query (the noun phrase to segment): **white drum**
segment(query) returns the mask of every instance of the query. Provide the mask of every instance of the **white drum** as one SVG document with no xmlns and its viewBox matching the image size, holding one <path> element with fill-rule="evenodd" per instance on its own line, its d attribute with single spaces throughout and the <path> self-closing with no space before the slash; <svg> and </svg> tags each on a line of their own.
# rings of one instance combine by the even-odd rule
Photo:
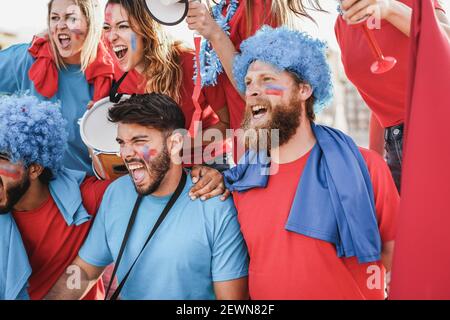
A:
<svg viewBox="0 0 450 320">
<path fill-rule="evenodd" d="M 107 97 L 95 103 L 93 107 L 87 111 L 80 121 L 80 130 L 81 138 L 88 148 L 91 157 L 94 172 L 99 179 L 106 180 L 114 180 L 129 173 L 120 156 L 120 147 L 116 140 L 117 136 L 117 124 L 113 123 L 108 120 L 108 114 L 109 110 L 114 104 Z M 121 101 L 128 99 L 130 96 L 123 96 Z"/>
</svg>

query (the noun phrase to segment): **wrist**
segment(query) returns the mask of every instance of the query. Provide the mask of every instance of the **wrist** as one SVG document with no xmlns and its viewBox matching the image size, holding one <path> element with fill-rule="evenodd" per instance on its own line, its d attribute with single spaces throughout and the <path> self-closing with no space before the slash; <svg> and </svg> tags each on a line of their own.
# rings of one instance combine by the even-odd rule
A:
<svg viewBox="0 0 450 320">
<path fill-rule="evenodd" d="M 226 33 L 219 27 L 217 26 L 218 27 L 213 29 L 215 30 L 212 30 L 209 39 L 208 39 L 213 46 L 223 41 L 224 41 L 224 39 L 228 37 Z"/>
</svg>

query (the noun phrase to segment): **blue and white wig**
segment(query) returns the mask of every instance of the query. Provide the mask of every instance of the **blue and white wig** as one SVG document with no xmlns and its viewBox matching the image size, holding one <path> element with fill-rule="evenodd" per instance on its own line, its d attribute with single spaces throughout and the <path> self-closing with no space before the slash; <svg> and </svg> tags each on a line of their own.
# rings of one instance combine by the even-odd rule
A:
<svg viewBox="0 0 450 320">
<path fill-rule="evenodd" d="M 55 176 L 62 167 L 62 162 L 67 143 L 68 135 L 66 129 L 66 121 L 64 120 L 60 111 L 60 105 L 54 103 L 41 101 L 37 98 L 27 94 L 22 95 L 4 96 L 0 96 L 0 152 L 8 155 L 13 163 L 22 163 L 26 166 L 33 164 L 37 164 L 50 169 Z"/>
<path fill-rule="evenodd" d="M 270 64 L 283 71 L 288 71 L 294 73 L 302 80 L 308 83 L 312 88 L 315 101 L 314 109 L 315 113 L 319 113 L 331 103 L 333 96 L 333 87 L 330 67 L 327 61 L 326 51 L 327 47 L 326 43 L 312 37 L 306 33 L 292 30 L 285 27 L 274 28 L 267 26 L 263 26 L 256 34 L 245 41 L 241 45 L 241 54 L 235 58 L 233 69 L 234 76 L 241 94 L 246 92 L 245 79 L 249 66 L 257 60 Z"/>
</svg>

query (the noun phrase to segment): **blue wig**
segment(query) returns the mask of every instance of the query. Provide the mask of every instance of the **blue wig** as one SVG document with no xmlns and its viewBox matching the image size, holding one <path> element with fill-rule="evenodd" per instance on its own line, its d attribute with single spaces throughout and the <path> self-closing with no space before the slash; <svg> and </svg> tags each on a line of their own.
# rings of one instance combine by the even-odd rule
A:
<svg viewBox="0 0 450 320">
<path fill-rule="evenodd" d="M 312 38 L 308 33 L 291 30 L 286 27 L 280 27 L 275 29 L 268 26 L 263 26 L 254 36 L 248 39 L 241 44 L 241 54 L 236 57 L 233 68 L 234 75 L 239 90 L 242 94 L 246 91 L 245 80 L 249 67 L 254 61 L 258 60 L 272 65 L 280 70 L 291 72 L 295 74 L 302 80 L 307 82 L 312 88 L 315 101 L 314 109 L 317 114 L 330 104 L 333 96 L 333 88 L 330 68 L 326 56 L 326 44 L 320 40 Z"/>
<path fill-rule="evenodd" d="M 67 122 L 63 119 L 60 109 L 60 105 L 49 102 L 44 102 L 33 96 L 25 94 L 26 95 L 0 96 L 0 152 L 8 155 L 13 163 L 21 162 L 26 166 L 33 164 L 37 164 L 49 169 L 56 175 L 62 167 L 62 162 L 67 142 L 68 135 L 65 128 Z"/>
</svg>

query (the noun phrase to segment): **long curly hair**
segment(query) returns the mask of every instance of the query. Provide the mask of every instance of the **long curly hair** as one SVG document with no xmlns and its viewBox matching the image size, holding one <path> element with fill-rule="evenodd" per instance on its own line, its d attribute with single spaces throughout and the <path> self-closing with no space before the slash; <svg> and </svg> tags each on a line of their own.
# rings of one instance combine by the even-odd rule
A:
<svg viewBox="0 0 450 320">
<path fill-rule="evenodd" d="M 67 122 L 64 120 L 60 111 L 60 105 L 51 102 L 41 101 L 36 97 L 28 94 L 20 94 L 22 95 L 0 96 L 0 152 L 8 155 L 13 163 L 21 162 L 26 166 L 33 164 L 38 164 L 45 168 L 50 169 L 55 176 L 62 167 L 62 162 L 66 148 L 68 135 L 66 128 Z"/>
<path fill-rule="evenodd" d="M 152 19 L 146 8 L 145 0 L 109 0 L 107 4 L 119 4 L 125 9 L 129 16 L 131 27 L 136 34 L 142 36 L 144 47 L 144 76 L 146 80 L 146 93 L 157 93 L 166 94 L 179 103 L 181 102 L 181 89 L 183 74 L 180 62 L 180 56 L 182 52 L 188 50 L 181 45 L 181 42 L 173 41 L 166 33 L 161 25 Z"/>
</svg>

